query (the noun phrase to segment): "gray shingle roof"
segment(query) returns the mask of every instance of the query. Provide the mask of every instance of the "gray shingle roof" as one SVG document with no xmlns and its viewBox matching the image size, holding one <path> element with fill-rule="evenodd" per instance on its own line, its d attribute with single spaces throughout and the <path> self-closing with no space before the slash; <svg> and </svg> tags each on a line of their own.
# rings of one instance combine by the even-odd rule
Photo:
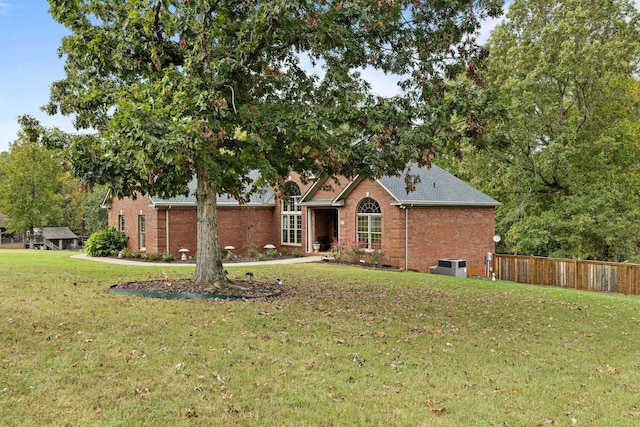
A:
<svg viewBox="0 0 640 427">
<path fill-rule="evenodd" d="M 174 205 L 195 206 L 196 202 L 195 194 L 196 186 L 196 180 L 194 177 L 188 185 L 189 191 L 189 195 L 181 195 L 166 199 L 151 196 L 151 203 L 156 206 L 161 205 L 161 206 Z M 272 190 L 263 189 L 263 190 L 251 196 L 249 200 L 245 205 L 258 206 L 275 206 L 275 194 Z M 239 203 L 237 199 L 224 195 L 218 195 L 217 200 L 218 206 L 239 206 Z M 250 172 L 249 177 L 253 179 L 257 179 L 257 172 Z"/>
<path fill-rule="evenodd" d="M 419 180 L 413 192 L 407 192 L 404 176 L 385 176 L 377 180 L 391 195 L 391 203 L 420 206 L 474 206 L 497 207 L 500 203 L 450 173 L 435 165 L 430 168 L 414 166 L 409 169 L 410 174 L 418 176 Z M 189 184 L 189 194 L 166 199 L 151 196 L 151 204 L 158 206 L 178 205 L 195 206 L 195 192 L 196 182 L 194 178 Z M 252 195 L 247 205 L 256 206 L 275 206 L 275 193 L 271 190 L 265 189 L 257 194 Z M 217 199 L 218 206 L 239 206 L 238 200 L 224 195 L 219 195 Z M 356 183 L 352 182 L 338 198 L 343 198 L 347 195 Z M 253 179 L 258 178 L 255 170 L 249 175 Z M 327 205 L 331 204 L 331 200 L 325 200 Z M 339 201 L 333 200 L 334 205 Z M 316 199 L 314 203 L 319 203 Z"/>
<path fill-rule="evenodd" d="M 387 176 L 381 178 L 377 181 L 388 190 L 392 197 L 392 203 L 423 206 L 499 206 L 500 203 L 450 173 L 435 165 L 430 168 L 414 166 L 409 169 L 410 174 L 418 176 L 420 180 L 416 185 L 414 191 L 407 193 L 404 176 L 393 177 Z"/>
<path fill-rule="evenodd" d="M 74 233 L 67 227 L 43 227 L 43 237 L 48 240 L 72 239 L 76 239 L 79 237 Z"/>
</svg>

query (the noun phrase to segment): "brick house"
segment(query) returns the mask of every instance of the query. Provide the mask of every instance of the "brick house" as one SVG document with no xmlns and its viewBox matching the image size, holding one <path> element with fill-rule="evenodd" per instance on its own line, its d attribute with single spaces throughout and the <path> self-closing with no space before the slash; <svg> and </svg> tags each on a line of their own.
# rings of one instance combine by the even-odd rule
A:
<svg viewBox="0 0 640 427">
<path fill-rule="evenodd" d="M 225 196 L 218 196 L 219 241 L 221 246 L 235 246 L 235 253 L 243 253 L 250 248 L 260 249 L 269 243 L 281 250 L 298 250 L 303 253 L 314 252 L 313 243 L 318 241 L 326 251 L 333 240 L 358 240 L 369 249 L 381 247 L 389 264 L 405 269 L 425 271 L 443 258 L 467 259 L 468 275 L 482 275 L 486 273 L 485 254 L 494 251 L 495 209 L 500 203 L 435 165 L 431 169 L 414 167 L 410 172 L 420 178 L 414 190 L 408 193 L 403 177 L 383 177 L 379 179 L 327 179 L 304 185 L 294 172 L 289 178 L 289 200 L 280 200 L 273 191 L 266 189 L 243 205 Z M 107 197 L 105 205 L 109 210 L 109 225 L 124 231 L 128 238 L 128 247 L 133 251 L 170 253 L 177 257 L 182 247 L 196 253 L 196 231 L 195 182 L 191 182 L 190 195 L 164 199 L 151 196 L 120 199 Z"/>
</svg>

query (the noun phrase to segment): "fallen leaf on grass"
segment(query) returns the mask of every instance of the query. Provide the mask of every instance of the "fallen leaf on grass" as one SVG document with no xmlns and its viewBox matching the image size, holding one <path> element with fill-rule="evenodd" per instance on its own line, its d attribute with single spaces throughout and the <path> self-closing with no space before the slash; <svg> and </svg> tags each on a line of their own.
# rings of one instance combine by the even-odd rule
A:
<svg viewBox="0 0 640 427">
<path fill-rule="evenodd" d="M 434 414 L 440 415 L 446 412 L 446 407 L 436 407 L 436 405 L 433 401 L 429 400 L 425 401 L 425 406 L 431 410 Z"/>
<path fill-rule="evenodd" d="M 340 401 L 346 401 L 346 398 L 344 397 L 340 398 L 336 398 L 332 393 L 328 393 L 327 396 L 330 399 L 337 402 Z"/>
</svg>

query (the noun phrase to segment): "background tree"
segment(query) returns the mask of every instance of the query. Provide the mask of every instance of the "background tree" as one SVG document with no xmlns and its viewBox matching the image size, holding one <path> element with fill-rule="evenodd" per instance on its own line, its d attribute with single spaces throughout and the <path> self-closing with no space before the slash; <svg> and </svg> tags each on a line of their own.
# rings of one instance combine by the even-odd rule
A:
<svg viewBox="0 0 640 427">
<path fill-rule="evenodd" d="M 89 191 L 88 187 L 83 183 L 74 177 L 68 172 L 64 172 L 62 176 L 62 199 L 61 201 L 62 215 L 61 225 L 68 226 L 74 232 L 79 235 L 83 235 L 85 218 L 84 205 L 84 198 L 88 195 Z"/>
<path fill-rule="evenodd" d="M 47 141 L 65 149 L 74 173 L 92 183 L 108 183 L 117 196 L 148 192 L 164 197 L 186 193 L 189 180 L 197 178 L 198 245 L 195 283 L 215 283 L 225 280 L 218 240 L 216 194 L 229 194 L 242 200 L 268 183 L 278 189 L 292 169 L 301 173 L 303 177 L 400 173 L 408 162 L 430 163 L 434 140 L 446 141 L 452 130 L 446 127 L 449 111 L 443 95 L 444 81 L 464 68 L 469 58 L 479 54 L 471 37 L 483 17 L 500 13 L 502 1 L 443 0 L 431 3 L 419 0 L 274 0 L 270 1 L 204 0 L 49 0 L 52 17 L 72 32 L 63 39 L 60 54 L 66 57 L 66 78 L 53 84 L 49 112 L 75 113 L 77 129 L 96 129 L 98 134 L 71 137 L 52 132 Z M 403 95 L 392 99 L 375 98 L 360 73 L 365 66 L 402 76 Z M 247 175 L 253 168 L 261 173 L 255 183 Z"/>
<path fill-rule="evenodd" d="M 638 59 L 640 55 L 639 15 L 632 3 L 626 0 L 562 1 L 538 0 L 516 0 L 511 6 L 505 20 L 496 29 L 489 41 L 490 56 L 485 65 L 487 105 L 495 108 L 487 119 L 483 143 L 472 148 L 463 168 L 487 191 L 504 204 L 498 211 L 498 232 L 504 236 L 502 249 L 512 253 L 577 257 L 610 260 L 640 259 L 638 248 L 640 233 L 640 164 Z"/>
<path fill-rule="evenodd" d="M 10 149 L 3 165 L 4 173 L 3 178 L 0 182 L 0 211 L 7 216 L 5 222 L 9 233 L 24 233 L 28 231 L 33 235 L 33 229 L 49 225 L 56 225 L 61 221 L 62 215 L 61 203 L 62 199 L 62 171 L 60 161 L 53 152 L 45 148 L 38 142 L 28 138 L 25 132 L 21 131 L 16 141 L 10 145 Z"/>
<path fill-rule="evenodd" d="M 108 212 L 102 205 L 105 196 L 107 192 L 107 187 L 103 185 L 93 187 L 82 199 L 83 223 L 83 229 L 76 233 L 81 233 L 85 236 L 88 236 L 95 232 L 107 229 L 108 225 Z"/>
<path fill-rule="evenodd" d="M 2 151 L 4 152 L 0 152 L 0 182 L 4 181 L 4 180 L 6 176 L 6 168 L 9 161 L 9 153 L 6 151 Z"/>
</svg>

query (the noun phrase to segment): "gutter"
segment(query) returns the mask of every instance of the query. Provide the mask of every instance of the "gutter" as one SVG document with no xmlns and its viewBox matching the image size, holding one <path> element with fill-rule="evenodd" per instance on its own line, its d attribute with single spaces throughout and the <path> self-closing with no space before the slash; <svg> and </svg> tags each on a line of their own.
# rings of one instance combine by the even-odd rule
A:
<svg viewBox="0 0 640 427">
<path fill-rule="evenodd" d="M 476 202 L 454 201 L 424 201 L 418 200 L 414 201 L 410 200 L 404 200 L 402 201 L 392 201 L 390 204 L 393 206 L 405 206 L 409 205 L 412 207 L 497 207 L 502 205 L 498 202 Z"/>
</svg>

